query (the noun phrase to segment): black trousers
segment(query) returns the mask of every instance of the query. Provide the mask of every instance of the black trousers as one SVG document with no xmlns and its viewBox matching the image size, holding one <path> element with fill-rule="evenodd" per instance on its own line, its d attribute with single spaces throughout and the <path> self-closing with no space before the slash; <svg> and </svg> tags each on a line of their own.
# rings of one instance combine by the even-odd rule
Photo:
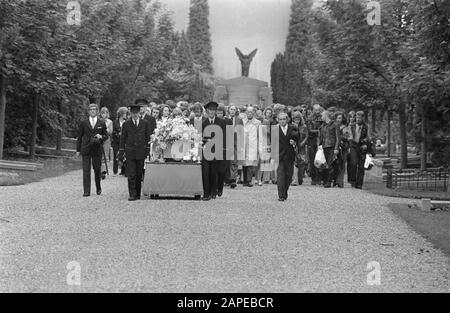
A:
<svg viewBox="0 0 450 313">
<path fill-rule="evenodd" d="M 251 183 L 255 171 L 255 167 L 253 166 L 243 166 L 243 178 L 244 184 Z"/>
<path fill-rule="evenodd" d="M 301 162 L 295 165 L 298 169 L 298 178 L 297 176 L 298 183 L 299 185 L 303 184 L 303 180 L 306 167 L 306 163 Z M 295 177 L 294 178 L 295 180 Z"/>
<path fill-rule="evenodd" d="M 118 172 L 118 167 L 119 163 L 117 157 L 117 155 L 119 151 L 119 146 L 112 145 L 113 151 L 113 174 L 117 174 Z"/>
<path fill-rule="evenodd" d="M 221 161 L 212 160 L 214 161 L 208 161 L 203 159 L 202 162 L 202 172 L 203 184 L 204 196 L 205 198 L 213 196 L 216 196 L 218 192 L 218 176 L 219 162 Z"/>
<path fill-rule="evenodd" d="M 126 169 L 128 181 L 128 188 L 130 197 L 136 197 L 141 195 L 141 189 L 143 173 L 145 159 L 126 159 Z"/>
<path fill-rule="evenodd" d="M 91 164 L 94 171 L 96 188 L 97 190 L 101 190 L 101 166 L 102 156 L 82 155 L 83 177 L 83 185 L 84 193 L 90 194 L 91 186 Z"/>
<path fill-rule="evenodd" d="M 288 190 L 290 185 L 292 181 L 294 162 L 282 161 L 280 161 L 280 162 L 277 169 L 277 181 L 278 193 L 278 197 L 281 198 L 287 199 L 288 197 Z"/>
<path fill-rule="evenodd" d="M 226 160 L 222 160 L 220 161 L 216 161 L 219 163 L 218 166 L 218 175 L 217 173 L 218 180 L 218 184 L 217 191 L 222 194 L 223 192 L 224 185 L 227 180 L 227 175 L 229 180 L 229 171 L 230 171 L 229 167 L 230 161 Z"/>
<path fill-rule="evenodd" d="M 334 173 L 334 160 L 333 162 L 334 154 L 334 147 L 328 147 L 323 149 L 325 157 L 328 167 L 327 169 L 322 170 L 322 178 L 324 185 L 331 185 Z"/>
<path fill-rule="evenodd" d="M 314 162 L 315 157 L 318 148 L 317 145 L 309 145 L 307 146 L 308 156 L 309 167 L 311 179 L 313 184 L 319 184 L 320 182 L 320 174 L 317 168 L 315 167 Z"/>
<path fill-rule="evenodd" d="M 350 147 L 350 167 L 347 169 L 349 178 L 349 182 L 356 187 L 362 187 L 364 180 L 365 169 L 364 166 L 366 155 L 366 153 L 362 151 L 358 145 L 354 144 Z"/>
</svg>

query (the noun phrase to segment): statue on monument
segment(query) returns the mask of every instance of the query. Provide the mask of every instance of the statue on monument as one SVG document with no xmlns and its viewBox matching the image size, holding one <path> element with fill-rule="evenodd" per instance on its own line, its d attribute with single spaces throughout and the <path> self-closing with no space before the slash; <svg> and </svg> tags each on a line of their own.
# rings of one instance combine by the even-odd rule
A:
<svg viewBox="0 0 450 313">
<path fill-rule="evenodd" d="M 250 64 L 252 61 L 255 55 L 256 55 L 257 49 L 256 49 L 249 54 L 248 55 L 244 55 L 238 48 L 235 48 L 237 54 L 241 63 L 241 75 L 247 77 L 249 76 L 249 70 Z"/>
</svg>

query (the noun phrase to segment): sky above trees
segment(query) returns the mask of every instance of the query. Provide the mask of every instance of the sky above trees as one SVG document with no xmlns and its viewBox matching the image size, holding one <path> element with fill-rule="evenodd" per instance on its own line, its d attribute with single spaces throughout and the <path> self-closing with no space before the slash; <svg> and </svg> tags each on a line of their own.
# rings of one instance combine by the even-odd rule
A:
<svg viewBox="0 0 450 313">
<path fill-rule="evenodd" d="M 258 51 L 250 67 L 250 77 L 270 82 L 270 66 L 277 53 L 284 51 L 288 28 L 291 0 L 209 0 L 210 14 L 210 25 L 213 53 L 213 64 L 215 75 L 225 78 L 232 78 L 240 75 L 241 69 L 239 61 L 234 48 L 238 47 L 246 55 L 258 47 Z M 189 0 L 161 0 L 173 14 L 176 30 L 186 29 L 188 21 Z"/>
</svg>

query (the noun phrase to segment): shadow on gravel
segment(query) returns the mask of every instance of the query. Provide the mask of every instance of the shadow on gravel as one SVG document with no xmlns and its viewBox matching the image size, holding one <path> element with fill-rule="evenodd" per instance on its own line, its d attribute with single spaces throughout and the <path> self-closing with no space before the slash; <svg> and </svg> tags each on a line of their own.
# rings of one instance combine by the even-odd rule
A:
<svg viewBox="0 0 450 313">
<path fill-rule="evenodd" d="M 202 199 L 197 199 L 193 197 L 189 197 L 173 196 L 158 196 L 154 197 L 149 196 L 145 196 L 141 199 L 144 200 L 154 201 L 161 200 L 188 200 L 195 201 L 199 201 Z"/>
<path fill-rule="evenodd" d="M 424 237 L 449 257 L 450 257 L 450 212 L 445 210 L 438 210 L 427 212 L 421 211 L 419 207 L 406 204 L 391 203 L 388 206 L 394 213 L 396 215 L 402 219 L 418 233 Z"/>
</svg>

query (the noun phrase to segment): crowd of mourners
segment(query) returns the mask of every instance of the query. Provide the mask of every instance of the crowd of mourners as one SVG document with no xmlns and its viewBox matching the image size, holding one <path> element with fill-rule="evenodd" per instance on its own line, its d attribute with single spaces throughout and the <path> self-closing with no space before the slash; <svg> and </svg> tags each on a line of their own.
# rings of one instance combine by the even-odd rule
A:
<svg viewBox="0 0 450 313">
<path fill-rule="evenodd" d="M 364 166 L 366 155 L 374 153 L 373 145 L 363 111 L 352 111 L 346 112 L 336 107 L 324 108 L 317 104 L 312 106 L 301 105 L 293 107 L 280 104 L 274 104 L 264 108 L 254 105 L 237 106 L 232 104 L 226 105 L 219 103 L 217 110 L 217 117 L 225 120 L 228 125 L 242 125 L 245 132 L 246 143 L 245 156 L 243 160 L 232 160 L 228 162 L 223 184 L 235 189 L 239 183 L 246 187 L 260 186 L 271 183 L 277 184 L 277 173 L 274 162 L 270 158 L 262 157 L 262 151 L 256 146 L 258 141 L 258 131 L 253 131 L 261 125 L 272 126 L 278 124 L 278 117 L 280 112 L 286 112 L 288 119 L 288 123 L 296 128 L 298 135 L 298 139 L 295 146 L 295 165 L 291 185 L 302 185 L 306 176 L 310 176 L 312 185 L 321 185 L 326 188 L 335 187 L 344 188 L 344 175 L 347 173 L 347 181 L 352 187 L 362 189 L 364 177 Z M 202 103 L 194 103 L 168 101 L 164 104 L 144 103 L 140 109 L 140 118 L 152 117 L 157 121 L 163 121 L 173 118 L 181 118 L 192 124 L 207 117 L 207 113 Z M 113 160 L 113 175 L 126 175 L 124 169 L 120 167 L 116 156 L 119 150 L 121 128 L 124 122 L 129 118 L 130 112 L 128 108 L 122 106 L 117 112 L 117 118 L 113 122 L 109 118 L 108 108 L 101 108 L 99 117 L 104 120 L 107 126 L 109 137 L 108 141 L 103 145 L 108 160 Z M 318 168 L 313 164 L 318 149 L 322 149 L 326 160 L 325 166 Z"/>
</svg>

